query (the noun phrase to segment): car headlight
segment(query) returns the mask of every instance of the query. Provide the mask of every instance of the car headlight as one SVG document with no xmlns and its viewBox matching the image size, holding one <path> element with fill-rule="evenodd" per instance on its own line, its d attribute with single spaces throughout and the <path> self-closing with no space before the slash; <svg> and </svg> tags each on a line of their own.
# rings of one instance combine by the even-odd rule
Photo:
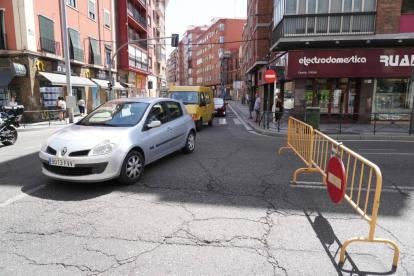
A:
<svg viewBox="0 0 414 276">
<path fill-rule="evenodd" d="M 117 137 L 113 138 L 105 140 L 92 149 L 89 154 L 91 156 L 103 155 L 108 154 L 116 150 L 119 145 L 121 140 L 120 137 Z"/>
<path fill-rule="evenodd" d="M 52 135 L 48 137 L 43 144 L 41 148 L 41 151 L 46 152 L 48 145 L 53 135 Z"/>
</svg>

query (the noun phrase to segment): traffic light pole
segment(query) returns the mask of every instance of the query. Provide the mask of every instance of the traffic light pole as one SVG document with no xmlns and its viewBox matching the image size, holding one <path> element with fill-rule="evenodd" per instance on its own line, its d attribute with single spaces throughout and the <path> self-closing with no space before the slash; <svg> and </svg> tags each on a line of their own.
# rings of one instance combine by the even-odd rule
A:
<svg viewBox="0 0 414 276">
<path fill-rule="evenodd" d="M 156 40 L 169 39 L 169 38 L 178 40 L 179 36 L 177 35 L 175 35 L 171 37 L 163 37 L 146 39 L 132 40 L 128 42 L 127 42 L 121 46 L 116 50 L 109 63 L 109 69 L 108 67 L 109 74 L 109 78 L 108 89 L 110 84 L 111 86 L 111 88 L 114 84 L 114 80 L 112 74 L 112 65 L 114 61 L 117 54 L 125 47 L 131 44 L 136 44 L 140 42 L 145 41 Z M 173 47 L 178 44 L 178 41 L 172 41 L 172 45 Z"/>
</svg>

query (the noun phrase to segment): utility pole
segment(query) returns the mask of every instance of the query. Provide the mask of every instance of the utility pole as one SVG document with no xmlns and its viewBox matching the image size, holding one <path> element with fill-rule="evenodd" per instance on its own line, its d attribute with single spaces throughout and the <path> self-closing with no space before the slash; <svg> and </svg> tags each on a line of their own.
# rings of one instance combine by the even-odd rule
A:
<svg viewBox="0 0 414 276">
<path fill-rule="evenodd" d="M 72 96 L 71 72 L 70 58 L 68 42 L 67 26 L 66 7 L 66 0 L 61 0 L 61 9 L 62 17 L 61 15 L 62 27 L 63 38 L 64 48 L 64 52 L 66 67 L 67 92 L 68 96 Z M 67 108 L 68 112 L 69 119 L 69 123 L 73 123 L 74 121 L 74 113 L 73 108 Z"/>
</svg>

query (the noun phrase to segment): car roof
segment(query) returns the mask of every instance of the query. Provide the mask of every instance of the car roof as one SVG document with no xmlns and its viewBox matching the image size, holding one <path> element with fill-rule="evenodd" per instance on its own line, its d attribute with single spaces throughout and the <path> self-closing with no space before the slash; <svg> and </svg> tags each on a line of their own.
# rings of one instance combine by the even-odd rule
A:
<svg viewBox="0 0 414 276">
<path fill-rule="evenodd" d="M 115 103 L 118 102 L 122 102 L 141 103 L 146 103 L 150 104 L 155 102 L 164 101 L 170 101 L 181 102 L 176 100 L 168 98 L 152 97 L 134 97 L 130 98 L 122 98 L 110 101 Z"/>
<path fill-rule="evenodd" d="M 209 89 L 209 87 L 201 86 L 174 86 L 170 88 L 169 91 L 199 91 L 199 89 Z"/>
</svg>

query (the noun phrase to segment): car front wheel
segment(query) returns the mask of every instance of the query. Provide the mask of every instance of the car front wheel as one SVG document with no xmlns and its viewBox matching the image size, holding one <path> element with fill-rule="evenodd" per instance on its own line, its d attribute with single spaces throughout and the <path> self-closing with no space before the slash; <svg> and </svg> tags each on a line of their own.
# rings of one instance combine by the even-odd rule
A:
<svg viewBox="0 0 414 276">
<path fill-rule="evenodd" d="M 191 131 L 188 136 L 187 138 L 185 147 L 182 148 L 182 151 L 187 154 L 189 154 L 193 152 L 195 148 L 195 133 L 192 131 Z"/>
<path fill-rule="evenodd" d="M 134 150 L 130 152 L 129 152 L 124 161 L 122 166 L 121 173 L 119 177 L 119 181 L 124 184 L 128 185 L 132 185 L 139 181 L 144 171 L 144 159 L 140 152 Z"/>
</svg>

